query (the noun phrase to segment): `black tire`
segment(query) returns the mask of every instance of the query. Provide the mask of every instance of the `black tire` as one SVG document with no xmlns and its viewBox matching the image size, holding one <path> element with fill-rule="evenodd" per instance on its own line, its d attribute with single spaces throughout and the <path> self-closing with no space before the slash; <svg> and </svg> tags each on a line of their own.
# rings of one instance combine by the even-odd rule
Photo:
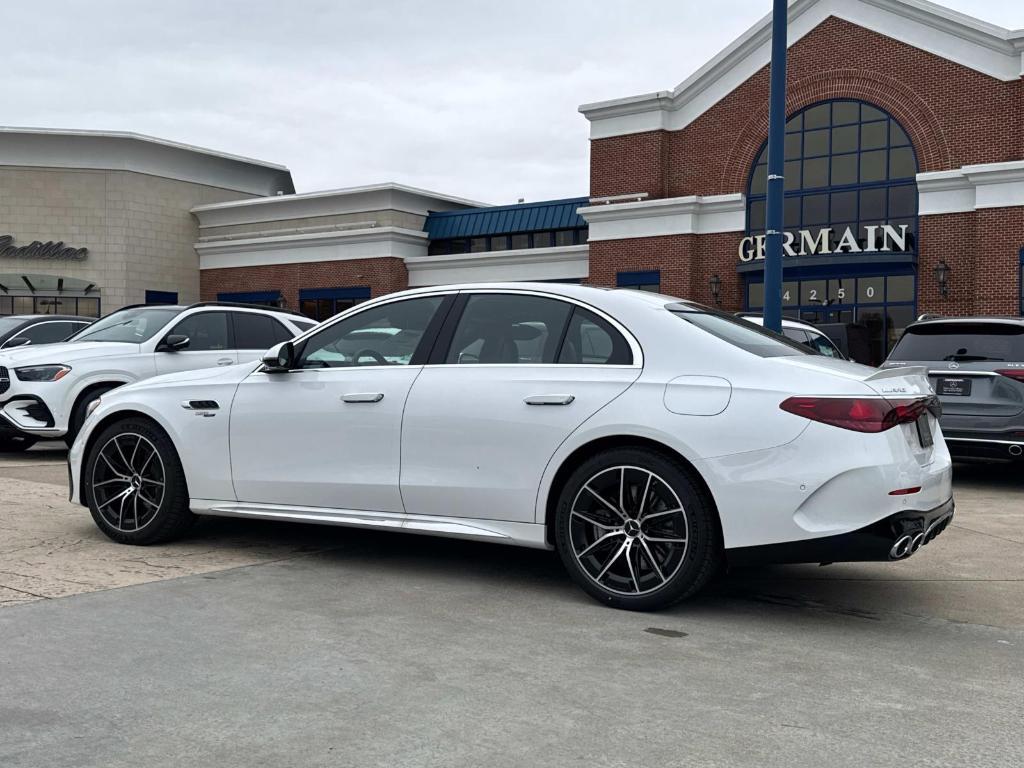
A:
<svg viewBox="0 0 1024 768">
<path fill-rule="evenodd" d="M 68 447 L 70 448 L 81 429 L 87 415 L 87 409 L 90 403 L 91 403 L 104 394 L 116 388 L 116 385 L 98 386 L 94 389 L 86 392 L 75 405 L 72 411 L 68 426 L 68 430 L 63 438 Z"/>
<path fill-rule="evenodd" d="M 13 435 L 7 436 L 0 436 L 0 453 L 18 453 L 26 451 L 37 442 L 37 438 L 28 436 Z"/>
<path fill-rule="evenodd" d="M 661 453 L 644 448 L 611 449 L 589 458 L 569 476 L 560 492 L 556 508 L 555 537 L 559 555 L 575 583 L 597 600 L 614 608 L 642 611 L 663 609 L 699 592 L 718 570 L 722 559 L 719 526 L 714 504 L 687 466 Z"/>
<path fill-rule="evenodd" d="M 170 541 L 183 535 L 197 518 L 190 510 L 186 480 L 178 454 L 171 440 L 157 424 L 144 418 L 132 417 L 114 423 L 103 429 L 92 445 L 86 458 L 82 481 L 84 497 L 96 524 L 111 539 L 122 544 L 145 545 Z M 114 478 L 129 477 L 127 469 L 132 471 L 131 480 Z"/>
</svg>

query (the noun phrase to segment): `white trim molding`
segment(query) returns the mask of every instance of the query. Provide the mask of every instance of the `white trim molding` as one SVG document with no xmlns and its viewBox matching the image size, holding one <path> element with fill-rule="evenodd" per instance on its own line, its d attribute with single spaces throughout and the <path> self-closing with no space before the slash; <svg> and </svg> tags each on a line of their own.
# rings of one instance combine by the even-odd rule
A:
<svg viewBox="0 0 1024 768">
<path fill-rule="evenodd" d="M 406 212 L 425 217 L 431 211 L 445 211 L 479 207 L 486 204 L 405 185 L 390 182 L 379 184 L 323 191 L 232 201 L 196 206 L 190 210 L 198 218 L 200 229 L 215 227 L 242 225 L 345 214 L 376 212 L 387 210 Z"/>
<path fill-rule="evenodd" d="M 537 281 L 567 279 L 585 279 L 589 274 L 589 249 L 586 244 L 570 246 L 483 252 L 447 255 L 410 257 L 404 260 L 408 269 L 410 288 L 458 283 L 519 281 L 530 280 Z"/>
<path fill-rule="evenodd" d="M 1005 162 L 964 166 L 957 170 L 922 173 L 917 175 L 920 216 L 974 211 L 981 209 L 1024 206 L 1024 161 Z"/>
<path fill-rule="evenodd" d="M 199 242 L 194 245 L 199 257 L 200 270 L 208 269 L 354 260 L 376 258 L 409 258 L 427 255 L 428 238 L 425 232 L 395 227 L 376 227 L 367 229 L 320 232 L 242 239 Z"/>
<path fill-rule="evenodd" d="M 589 224 L 588 242 L 596 241 L 687 234 L 707 234 L 721 232 L 743 231 L 745 227 L 745 198 L 741 193 L 713 196 L 690 196 L 582 207 L 577 211 Z"/>
<path fill-rule="evenodd" d="M 1008 30 L 924 0 L 790 0 L 788 14 L 788 43 L 790 47 L 831 16 L 839 18 L 947 59 L 1000 80 L 1013 81 L 1024 75 L 1024 30 Z M 715 57 L 672 90 L 582 105 L 579 110 L 591 122 L 591 139 L 657 130 L 681 130 L 770 62 L 771 14 L 764 17 Z"/>
</svg>

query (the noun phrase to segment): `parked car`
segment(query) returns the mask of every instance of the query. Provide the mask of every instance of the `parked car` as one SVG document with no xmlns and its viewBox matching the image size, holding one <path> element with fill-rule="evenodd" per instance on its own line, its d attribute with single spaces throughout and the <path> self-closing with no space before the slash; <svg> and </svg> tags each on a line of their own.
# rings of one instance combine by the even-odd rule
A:
<svg viewBox="0 0 1024 768">
<path fill-rule="evenodd" d="M 1020 460 L 1024 454 L 1024 318 L 933 318 L 909 325 L 883 365 L 888 368 L 915 365 L 926 365 L 931 383 L 941 402 L 943 434 L 954 457 L 963 459 Z"/>
<path fill-rule="evenodd" d="M 872 349 L 870 329 L 866 325 L 859 323 L 838 323 L 821 323 L 814 326 L 817 330 L 826 335 L 831 342 L 839 349 L 845 359 L 867 365 L 872 365 Z"/>
<path fill-rule="evenodd" d="M 900 559 L 911 555 L 945 528 L 953 514 L 950 459 L 932 411 L 934 397 L 922 369 L 879 371 L 822 355 L 729 314 L 657 294 L 554 284 L 489 284 L 412 290 L 366 302 L 269 351 L 258 364 L 162 376 L 111 391 L 95 402 L 69 454 L 72 500 L 88 506 L 97 525 L 111 540 L 146 545 L 182 536 L 198 514 L 284 520 L 433 534 L 557 550 L 574 581 L 602 603 L 629 609 L 660 608 L 697 592 L 722 564 Z"/>
<path fill-rule="evenodd" d="M 0 317 L 0 350 L 30 345 L 38 345 L 62 342 L 94 321 L 95 318 L 65 315 L 13 315 Z"/>
<path fill-rule="evenodd" d="M 106 391 L 159 374 L 259 360 L 267 346 L 290 338 L 315 325 L 313 321 L 285 310 L 229 304 L 203 303 L 190 306 L 136 306 L 123 308 L 86 327 L 65 342 L 38 348 L 32 346 L 0 351 L 0 451 L 23 451 L 40 439 L 64 438 L 70 444 L 82 424 L 88 405 Z"/>
<path fill-rule="evenodd" d="M 808 323 L 787 318 L 782 318 L 782 335 L 796 342 L 806 346 L 818 353 L 826 356 L 842 359 L 847 358 L 827 335 L 815 326 Z M 751 313 L 740 313 L 740 317 L 749 322 L 764 327 L 763 315 Z"/>
</svg>

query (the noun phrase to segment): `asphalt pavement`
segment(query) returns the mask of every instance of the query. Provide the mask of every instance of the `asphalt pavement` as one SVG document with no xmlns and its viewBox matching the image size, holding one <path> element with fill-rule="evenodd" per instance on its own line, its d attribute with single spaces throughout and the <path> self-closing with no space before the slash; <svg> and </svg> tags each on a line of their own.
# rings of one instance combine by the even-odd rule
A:
<svg viewBox="0 0 1024 768">
<path fill-rule="evenodd" d="M 225 766 L 972 766 L 1024 766 L 1024 483 L 1018 471 L 957 468 L 958 517 L 946 533 L 905 563 L 758 568 L 728 575 L 697 599 L 665 612 L 641 615 L 602 608 L 574 588 L 551 553 L 396 534 L 233 520 L 208 521 L 183 543 L 141 549 L 112 545 L 97 532 L 83 509 L 67 504 L 58 476 L 61 454 L 36 451 L 0 461 L 0 598 L 9 597 L 0 611 L 0 766 Z"/>
</svg>

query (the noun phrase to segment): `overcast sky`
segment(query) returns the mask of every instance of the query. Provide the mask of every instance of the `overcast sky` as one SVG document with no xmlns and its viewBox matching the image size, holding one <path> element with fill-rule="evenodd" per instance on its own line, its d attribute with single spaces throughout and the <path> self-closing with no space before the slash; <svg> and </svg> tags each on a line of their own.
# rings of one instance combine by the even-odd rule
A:
<svg viewBox="0 0 1024 768">
<path fill-rule="evenodd" d="M 501 2 L 374 0 L 130 0 L 2 0 L 5 37 L 0 93 L 0 125 L 129 130 L 288 165 L 299 192 L 394 181 L 493 203 L 575 196 L 588 192 L 588 123 L 576 110 L 583 103 L 671 89 L 771 9 L 769 0 L 641 0 L 518 0 Z M 1009 28 L 1024 27 L 1024 4 L 1019 0 L 946 0 L 945 5 Z"/>
</svg>

